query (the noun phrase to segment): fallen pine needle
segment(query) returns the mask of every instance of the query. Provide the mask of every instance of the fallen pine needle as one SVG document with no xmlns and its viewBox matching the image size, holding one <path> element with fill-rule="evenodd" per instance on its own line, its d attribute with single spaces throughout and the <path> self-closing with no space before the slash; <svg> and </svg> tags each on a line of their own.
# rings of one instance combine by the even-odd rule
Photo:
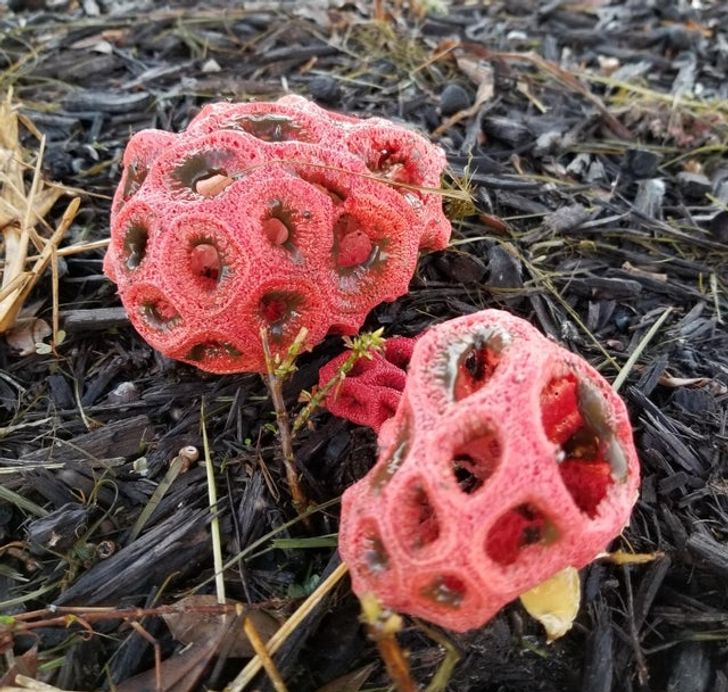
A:
<svg viewBox="0 0 728 692">
<path fill-rule="evenodd" d="M 243 622 L 243 629 L 249 641 L 273 685 L 277 692 L 287 692 L 287 688 L 268 651 L 265 644 L 251 619 L 246 617 Z"/>
</svg>

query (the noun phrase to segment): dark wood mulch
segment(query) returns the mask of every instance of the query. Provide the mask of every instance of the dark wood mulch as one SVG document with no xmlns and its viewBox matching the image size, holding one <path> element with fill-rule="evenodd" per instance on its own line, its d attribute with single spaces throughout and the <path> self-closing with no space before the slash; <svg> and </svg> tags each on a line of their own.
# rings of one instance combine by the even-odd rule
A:
<svg viewBox="0 0 728 692">
<path fill-rule="evenodd" d="M 665 555 L 650 564 L 620 566 L 598 561 L 583 572 L 584 604 L 573 632 L 548 647 L 539 627 L 514 603 L 482 630 L 451 637 L 462 656 L 447 689 L 460 691 L 663 690 L 697 692 L 728 690 L 728 485 L 726 464 L 728 369 L 727 245 L 728 239 L 728 7 L 725 3 L 502 0 L 488 3 L 441 2 L 425 17 L 398 10 L 386 22 L 374 22 L 366 2 L 251 3 L 247 10 L 186 1 L 159 7 L 149 0 L 10 1 L 0 9 L 0 79 L 47 138 L 44 173 L 87 194 L 65 244 L 107 238 L 109 198 L 119 178 L 120 157 L 129 134 L 144 127 L 180 130 L 205 102 L 215 99 L 273 99 L 287 91 L 304 94 L 333 109 L 403 119 L 435 137 L 450 156 L 452 181 L 472 192 L 474 208 L 447 206 L 455 222 L 452 248 L 422 258 L 409 295 L 373 311 L 366 326 L 409 336 L 438 321 L 492 305 L 526 317 L 613 378 L 668 307 L 673 311 L 639 358 L 622 389 L 634 423 L 645 478 L 631 524 L 615 547 Z M 25 470 L 0 476 L 9 495 L 0 501 L 0 611 L 7 615 L 57 604 L 139 606 L 171 602 L 194 586 L 213 592 L 206 478 L 199 466 L 178 477 L 137 539 L 129 531 L 180 447 L 200 444 L 201 402 L 216 468 L 225 558 L 230 558 L 271 530 L 288 539 L 307 535 L 299 524 L 281 528 L 293 515 L 278 459 L 271 404 L 257 375 L 213 377 L 155 354 L 131 330 L 95 250 L 61 261 L 61 312 L 68 335 L 57 356 L 19 356 L 0 343 L 0 464 Z M 387 687 L 384 669 L 358 621 L 358 604 L 343 583 L 295 633 L 276 660 L 291 689 L 309 691 L 373 662 L 367 690 Z M 37 643 L 50 682 L 65 689 L 105 689 L 153 666 L 152 645 L 117 620 L 96 625 L 101 634 L 82 638 L 75 627 L 48 627 L 16 641 L 16 654 Z M 266 605 L 285 618 L 337 561 L 333 548 L 267 550 L 226 570 L 228 596 Z M 297 460 L 313 500 L 329 501 L 372 466 L 374 435 L 319 412 L 297 446 Z M 403 637 L 416 678 L 426 683 L 442 660 L 442 649 L 410 622 Z M 291 410 L 301 389 L 313 386 L 319 365 L 342 349 L 340 339 L 330 339 L 305 358 L 286 391 Z M 205 684 L 221 689 L 240 670 L 241 661 L 232 659 L 204 675 Z M 144 627 L 159 640 L 164 657 L 180 647 L 159 618 L 146 618 Z M 338 508 L 316 514 L 310 536 L 336 533 Z M 49 278 L 32 297 L 45 300 L 39 316 L 50 317 Z M 449 118 L 476 103 L 466 118 Z"/>
</svg>

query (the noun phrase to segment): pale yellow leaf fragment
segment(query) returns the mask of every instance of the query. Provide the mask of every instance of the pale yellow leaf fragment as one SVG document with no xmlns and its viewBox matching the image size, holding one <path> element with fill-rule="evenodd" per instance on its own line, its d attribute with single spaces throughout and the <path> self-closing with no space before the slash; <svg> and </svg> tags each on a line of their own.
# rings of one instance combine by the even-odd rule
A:
<svg viewBox="0 0 728 692">
<path fill-rule="evenodd" d="M 658 551 L 650 553 L 632 553 L 621 550 L 618 550 L 613 552 L 600 554 L 598 557 L 609 561 L 618 565 L 639 564 L 643 564 L 651 562 L 664 556 L 664 553 Z"/>
<path fill-rule="evenodd" d="M 20 674 L 16 676 L 14 685 L 10 685 L 6 687 L 2 687 L 2 692 L 21 692 L 29 690 L 35 692 L 65 692 L 62 689 Z"/>
<path fill-rule="evenodd" d="M 544 626 L 549 642 L 559 638 L 569 631 L 578 613 L 580 602 L 580 581 L 578 571 L 572 567 L 567 567 L 544 582 L 525 593 L 521 595 L 520 599 L 527 612 Z"/>
</svg>

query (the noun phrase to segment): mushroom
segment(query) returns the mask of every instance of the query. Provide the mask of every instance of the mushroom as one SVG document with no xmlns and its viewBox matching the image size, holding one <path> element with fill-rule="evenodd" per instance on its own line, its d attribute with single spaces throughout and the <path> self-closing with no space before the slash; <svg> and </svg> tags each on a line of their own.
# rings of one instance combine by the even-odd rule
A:
<svg viewBox="0 0 728 692">
<path fill-rule="evenodd" d="M 393 337 L 386 340 L 383 351 L 372 353 L 370 358 L 360 358 L 346 377 L 329 395 L 325 401 L 325 406 L 332 414 L 357 424 L 369 427 L 378 432 L 383 424 L 393 416 L 399 404 L 406 381 L 406 373 L 416 339 L 405 337 Z M 340 367 L 348 359 L 349 353 L 344 353 L 329 361 L 319 372 L 319 386 L 323 386 L 335 377 Z"/>
<path fill-rule="evenodd" d="M 446 162 L 444 152 L 413 131 L 380 118 L 360 119 L 328 112 L 301 97 L 287 96 L 274 103 L 208 104 L 180 135 L 150 129 L 134 134 L 125 150 L 123 175 L 112 204 L 111 243 L 104 261 L 105 272 L 116 284 L 131 321 L 143 338 L 164 354 L 211 372 L 265 371 L 265 360 L 259 336 L 261 328 L 267 328 L 272 353 L 285 353 L 303 327 L 308 331 L 305 347 L 312 347 L 327 334 L 355 335 L 372 307 L 405 294 L 420 251 L 445 248 L 452 228 L 443 213 L 440 195 L 433 193 Z"/>
<path fill-rule="evenodd" d="M 435 326 L 420 337 L 414 349 L 402 398 L 394 415 L 379 431 L 379 459 L 371 471 L 343 494 L 339 548 L 351 571 L 353 589 L 359 596 L 373 592 L 385 606 L 460 631 L 481 626 L 509 602 L 567 568 L 579 569 L 594 559 L 627 523 L 638 492 L 639 468 L 626 407 L 609 385 L 586 361 L 547 339 L 527 322 L 502 311 L 486 310 Z"/>
</svg>

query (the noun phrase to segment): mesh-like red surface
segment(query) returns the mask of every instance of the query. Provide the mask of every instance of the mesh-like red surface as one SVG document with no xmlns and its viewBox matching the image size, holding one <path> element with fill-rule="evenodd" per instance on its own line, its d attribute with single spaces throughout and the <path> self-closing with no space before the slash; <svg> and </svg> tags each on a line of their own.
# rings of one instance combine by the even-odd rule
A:
<svg viewBox="0 0 728 692">
<path fill-rule="evenodd" d="M 438 185 L 446 161 L 442 150 L 414 132 L 379 118 L 363 120 L 331 113 L 300 97 L 286 96 L 275 103 L 209 104 L 180 135 L 150 129 L 133 135 L 124 154 L 124 171 L 112 205 L 112 240 L 103 268 L 115 283 L 134 326 L 150 344 L 167 355 L 213 372 L 263 371 L 265 366 L 259 335 L 261 325 L 269 329 L 272 352 L 284 352 L 303 326 L 308 329 L 307 346 L 313 346 L 328 333 L 356 334 L 368 312 L 380 302 L 393 300 L 407 291 L 419 250 L 442 249 L 451 235 L 439 195 L 426 191 Z"/>
<path fill-rule="evenodd" d="M 339 550 L 351 569 L 353 588 L 359 594 L 374 592 L 388 606 L 459 631 L 481 626 L 508 602 L 568 566 L 580 568 L 595 558 L 628 522 L 639 484 L 639 468 L 626 407 L 610 386 L 587 362 L 544 337 L 528 323 L 505 312 L 488 310 L 434 326 L 418 339 L 409 366 L 405 388 L 394 416 L 380 427 L 378 462 L 366 477 L 344 492 Z"/>
</svg>

